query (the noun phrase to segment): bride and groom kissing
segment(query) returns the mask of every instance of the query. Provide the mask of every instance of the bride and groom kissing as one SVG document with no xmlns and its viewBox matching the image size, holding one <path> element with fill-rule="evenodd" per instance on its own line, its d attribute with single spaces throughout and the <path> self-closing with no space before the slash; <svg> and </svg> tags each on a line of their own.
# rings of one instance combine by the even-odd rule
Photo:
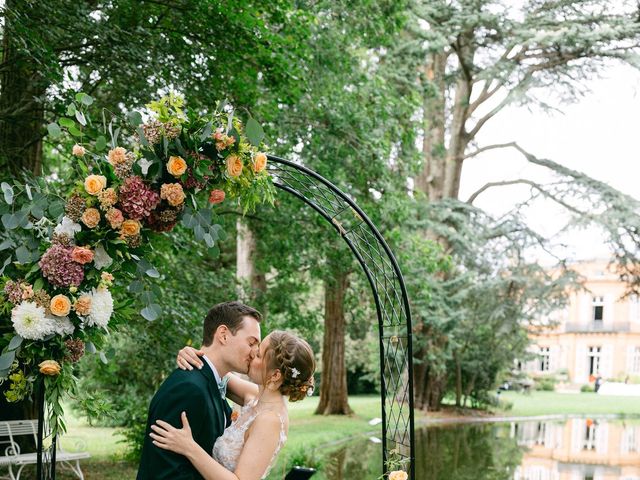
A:
<svg viewBox="0 0 640 480">
<path fill-rule="evenodd" d="M 146 432 L 137 480 L 189 480 L 193 479 L 216 480 L 258 480 L 266 477 L 286 439 L 289 425 L 287 403 L 303 399 L 312 391 L 315 362 L 313 351 L 306 341 L 286 331 L 274 331 L 261 342 L 260 326 L 261 314 L 253 308 L 236 301 L 219 304 L 210 309 L 204 320 L 202 346 L 199 351 L 187 346 L 180 351 L 177 358 L 178 368 L 168 376 L 151 400 L 148 415 Z M 227 398 L 242 407 L 236 419 Z M 237 373 L 247 375 L 250 381 L 241 378 Z"/>
</svg>

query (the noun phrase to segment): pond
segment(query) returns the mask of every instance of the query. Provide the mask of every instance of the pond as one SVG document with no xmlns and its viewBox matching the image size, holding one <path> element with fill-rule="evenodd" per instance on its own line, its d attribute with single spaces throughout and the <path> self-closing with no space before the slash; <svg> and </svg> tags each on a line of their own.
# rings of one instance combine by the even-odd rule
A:
<svg viewBox="0 0 640 480">
<path fill-rule="evenodd" d="M 460 424 L 423 428 L 416 431 L 416 480 L 640 480 L 640 420 L 616 420 L 597 418 L 573 418 L 560 421 L 555 420 L 491 423 Z M 367 440 L 350 444 L 335 452 L 324 467 L 324 474 L 314 477 L 335 480 L 371 480 L 379 477 L 381 461 L 380 444 Z"/>
</svg>

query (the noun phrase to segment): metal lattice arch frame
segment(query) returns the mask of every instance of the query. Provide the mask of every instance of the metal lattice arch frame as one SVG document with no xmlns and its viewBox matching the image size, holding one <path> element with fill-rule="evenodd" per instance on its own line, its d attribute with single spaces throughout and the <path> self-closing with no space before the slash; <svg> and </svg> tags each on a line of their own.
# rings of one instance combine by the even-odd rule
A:
<svg viewBox="0 0 640 480">
<path fill-rule="evenodd" d="M 330 222 L 348 245 L 362 267 L 371 287 L 376 307 L 379 331 L 381 382 L 383 471 L 387 473 L 387 458 L 398 457 L 406 461 L 406 469 L 411 480 L 415 479 L 415 469 L 414 420 L 411 318 L 408 298 L 404 281 L 396 260 L 381 234 L 362 210 L 349 197 L 330 182 L 308 168 L 275 156 L 269 156 L 269 169 L 276 187 L 289 193 L 301 200 Z"/>
</svg>

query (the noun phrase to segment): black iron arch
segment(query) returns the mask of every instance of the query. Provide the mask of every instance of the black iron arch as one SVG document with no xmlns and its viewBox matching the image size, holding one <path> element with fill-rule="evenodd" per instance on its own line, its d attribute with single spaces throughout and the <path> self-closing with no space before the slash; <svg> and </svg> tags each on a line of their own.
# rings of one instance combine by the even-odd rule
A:
<svg viewBox="0 0 640 480">
<path fill-rule="evenodd" d="M 269 155 L 269 169 L 276 187 L 293 195 L 311 207 L 332 224 L 350 248 L 362 267 L 371 287 L 377 311 L 380 345 L 380 364 L 381 374 L 383 471 L 388 474 L 387 459 L 398 458 L 406 461 L 406 469 L 411 480 L 415 480 L 414 464 L 415 454 L 411 316 L 405 283 L 396 260 L 386 242 L 373 223 L 355 202 L 333 184 L 315 172 L 301 165 Z"/>
</svg>

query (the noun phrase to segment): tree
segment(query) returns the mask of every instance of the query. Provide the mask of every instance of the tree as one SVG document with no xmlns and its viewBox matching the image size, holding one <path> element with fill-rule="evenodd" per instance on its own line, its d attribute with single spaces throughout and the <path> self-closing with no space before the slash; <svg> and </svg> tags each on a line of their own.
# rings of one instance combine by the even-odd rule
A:
<svg viewBox="0 0 640 480">
<path fill-rule="evenodd" d="M 586 90 L 582 82 L 602 71 L 611 60 L 634 64 L 639 51 L 640 31 L 636 6 L 626 2 L 614 8 L 607 1 L 531 0 L 520 7 L 507 7 L 502 2 L 490 0 L 457 0 L 453 1 L 415 2 L 412 9 L 411 40 L 403 45 L 421 58 L 421 79 L 424 89 L 422 112 L 423 125 L 422 164 L 415 181 L 416 189 L 428 203 L 458 198 L 462 168 L 466 160 L 497 148 L 518 148 L 529 161 L 548 167 L 563 177 L 581 178 L 580 187 L 566 189 L 537 185 L 525 178 L 517 182 L 531 185 L 534 196 L 544 195 L 557 200 L 582 220 L 595 218 L 571 206 L 566 197 L 576 198 L 586 189 L 607 204 L 616 203 L 618 213 L 622 207 L 620 194 L 613 199 L 608 188 L 576 172 L 569 173 L 555 162 L 539 160 L 510 142 L 493 145 L 480 145 L 479 138 L 483 126 L 511 104 L 527 104 L 547 110 L 556 109 L 539 94 L 543 91 L 555 91 L 562 101 L 576 101 Z M 429 374 L 428 362 L 430 346 L 425 345 L 419 350 L 422 367 L 416 369 L 415 385 L 426 385 L 416 393 L 416 406 L 438 408 L 440 394 L 430 395 L 430 391 L 440 391 L 443 378 Z M 627 256 L 631 251 L 620 246 L 635 238 L 635 231 L 629 231 L 625 241 L 616 238 L 615 230 L 622 223 L 609 222 L 608 227 L 612 239 Z M 455 252 L 455 246 L 433 229 L 425 231 L 427 237 L 439 240 L 446 252 Z M 484 187 L 469 199 L 470 203 L 485 189 L 512 182 L 495 182 Z"/>
<path fill-rule="evenodd" d="M 69 90 L 88 93 L 109 110 L 119 111 L 122 105 L 137 108 L 157 96 L 157 92 L 174 88 L 185 94 L 190 105 L 210 109 L 216 101 L 228 98 L 238 107 L 252 107 L 266 90 L 285 103 L 295 98 L 299 91 L 296 77 L 298 60 L 304 57 L 309 18 L 290 1 L 258 5 L 249 1 L 233 2 L 233 15 L 228 14 L 229 5 L 205 0 L 92 2 L 66 0 L 58 1 L 8 0 L 1 9 L 4 22 L 2 33 L 2 62 L 0 66 L 0 139 L 1 165 L 13 175 L 23 168 L 38 174 L 42 167 L 42 139 L 46 132 L 45 125 L 52 113 L 60 115 Z"/>
</svg>

